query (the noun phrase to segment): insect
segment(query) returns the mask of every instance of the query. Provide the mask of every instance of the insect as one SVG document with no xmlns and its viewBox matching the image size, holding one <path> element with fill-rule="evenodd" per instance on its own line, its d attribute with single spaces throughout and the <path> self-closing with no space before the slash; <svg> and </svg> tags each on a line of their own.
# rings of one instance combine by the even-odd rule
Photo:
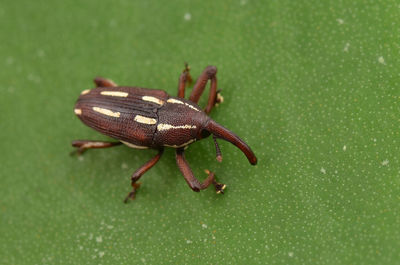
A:
<svg viewBox="0 0 400 265">
<path fill-rule="evenodd" d="M 222 98 L 217 90 L 217 69 L 214 65 L 206 67 L 196 82 L 188 100 L 184 98 L 186 85 L 191 82 L 190 69 L 186 63 L 185 68 L 179 78 L 178 97 L 169 96 L 165 91 L 137 87 L 117 86 L 113 81 L 100 77 L 94 79 L 97 88 L 82 91 L 74 108 L 75 113 L 83 123 L 101 133 L 116 139 L 116 142 L 104 141 L 78 140 L 72 141 L 72 146 L 78 148 L 74 151 L 81 154 L 88 149 L 97 148 L 106 148 L 124 144 L 130 147 L 140 149 L 153 149 L 158 150 L 157 154 L 134 172 L 131 177 L 132 190 L 125 199 L 124 202 L 134 199 L 136 192 L 140 185 L 138 181 L 142 175 L 155 165 L 161 157 L 165 147 L 171 147 L 176 149 L 176 162 L 188 185 L 193 191 L 198 192 L 213 184 L 217 193 L 223 193 L 226 186 L 216 181 L 214 172 L 206 170 L 208 177 L 202 182 L 196 179 L 184 155 L 185 147 L 196 141 L 212 135 L 216 150 L 216 158 L 220 163 L 223 159 L 217 141 L 217 137 L 230 142 L 240 149 L 246 156 L 249 162 L 254 166 L 257 162 L 257 158 L 249 146 L 236 135 L 210 118 L 208 114 L 217 103 L 221 102 Z M 197 104 L 209 80 L 211 81 L 208 103 L 203 111 Z"/>
</svg>

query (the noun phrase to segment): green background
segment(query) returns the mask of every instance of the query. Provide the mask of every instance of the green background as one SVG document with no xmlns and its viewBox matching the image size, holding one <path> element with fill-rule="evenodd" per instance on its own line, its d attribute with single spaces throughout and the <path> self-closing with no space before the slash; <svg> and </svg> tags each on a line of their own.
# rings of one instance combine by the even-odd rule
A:
<svg viewBox="0 0 400 265">
<path fill-rule="evenodd" d="M 400 264 L 400 222 L 399 103 L 400 7 L 398 1 L 257 1 L 247 0 L 225 1 L 132 1 L 124 0 L 102 1 L 19 1 L 3 0 L 0 5 L 0 110 L 1 162 L 0 209 L 1 213 L 0 264 Z M 124 205 L 122 200 L 130 189 L 129 179 L 132 172 L 154 155 L 155 151 L 130 149 L 124 146 L 101 150 L 90 150 L 82 158 L 70 157 L 72 139 L 109 139 L 82 124 L 73 113 L 74 103 L 81 91 L 93 87 L 92 79 L 98 75 L 111 78 L 119 84 L 162 89 L 175 96 L 177 90 L 177 81 L 185 61 L 190 63 L 193 77 L 197 77 L 207 64 L 217 65 L 219 82 L 225 102 L 211 113 L 212 118 L 241 136 L 253 149 L 258 157 L 259 164 L 253 168 L 239 150 L 229 143 L 220 141 L 224 161 L 220 164 L 215 159 L 215 151 L 211 138 L 192 145 L 185 153 L 196 176 L 205 179 L 204 168 L 215 171 L 220 181 L 227 184 L 226 195 L 216 195 L 212 188 L 197 194 L 191 191 L 178 170 L 172 149 L 167 150 L 159 163 L 141 178 L 142 185 L 134 202 Z"/>
</svg>

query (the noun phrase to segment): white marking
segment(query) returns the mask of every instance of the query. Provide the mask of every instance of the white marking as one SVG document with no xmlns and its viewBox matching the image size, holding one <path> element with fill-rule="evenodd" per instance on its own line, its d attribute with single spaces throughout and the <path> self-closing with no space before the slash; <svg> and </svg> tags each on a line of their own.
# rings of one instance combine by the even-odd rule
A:
<svg viewBox="0 0 400 265">
<path fill-rule="evenodd" d="M 135 145 L 131 143 L 123 141 L 121 141 L 121 142 L 129 147 L 137 149 L 148 149 L 148 147 L 146 146 L 141 146 Z"/>
<path fill-rule="evenodd" d="M 188 145 L 195 141 L 197 139 L 192 139 L 187 142 L 180 145 L 170 145 L 164 144 L 163 146 L 175 148 L 180 148 Z"/>
<path fill-rule="evenodd" d="M 382 64 L 386 65 L 384 58 L 381 56 L 378 58 L 378 62 Z"/>
<path fill-rule="evenodd" d="M 37 49 L 37 56 L 40 57 L 44 57 L 45 56 L 45 52 L 43 50 L 39 49 L 38 51 Z"/>
<path fill-rule="evenodd" d="M 385 159 L 387 160 L 382 161 L 381 165 L 383 166 L 387 166 L 389 164 L 389 160 Z"/>
<path fill-rule="evenodd" d="M 115 117 L 120 117 L 120 112 L 114 112 L 108 109 L 97 107 L 93 107 L 92 109 L 97 112 L 108 116 Z"/>
<path fill-rule="evenodd" d="M 191 14 L 189 13 L 185 13 L 184 18 L 186 21 L 192 20 L 191 19 Z"/>
<path fill-rule="evenodd" d="M 347 150 L 347 146 L 345 144 L 343 147 L 343 151 L 346 151 Z"/>
<path fill-rule="evenodd" d="M 74 113 L 77 115 L 81 115 L 82 114 L 82 110 L 80 109 L 74 109 Z"/>
<path fill-rule="evenodd" d="M 157 123 L 157 120 L 153 118 L 149 118 L 144 116 L 138 115 L 136 115 L 134 119 L 137 122 L 145 124 L 152 125 Z"/>
<path fill-rule="evenodd" d="M 82 95 L 88 94 L 90 91 L 90 89 L 86 89 L 82 91 L 81 94 Z"/>
<path fill-rule="evenodd" d="M 194 125 L 182 125 L 176 126 L 169 124 L 164 124 L 160 123 L 162 124 L 158 124 L 157 129 L 159 131 L 161 131 L 173 129 L 194 129 L 197 127 Z"/>
<path fill-rule="evenodd" d="M 168 103 L 177 104 L 182 104 L 187 106 L 197 111 L 201 111 L 200 110 L 189 104 L 173 98 L 171 98 L 167 100 Z"/>
<path fill-rule="evenodd" d="M 166 101 L 169 103 L 183 104 L 185 103 L 181 101 L 173 98 L 171 98 Z"/>
<path fill-rule="evenodd" d="M 100 142 L 86 142 L 88 143 L 83 144 L 81 148 L 86 148 L 84 149 L 88 148 L 99 147 L 103 147 L 104 145 L 104 143 Z"/>
<path fill-rule="evenodd" d="M 344 52 L 348 52 L 349 50 L 350 44 L 348 43 L 346 43 L 344 49 L 343 50 Z"/>
<path fill-rule="evenodd" d="M 224 102 L 224 98 L 219 92 L 217 95 L 216 102 L 218 102 L 214 105 L 217 107 L 220 106 L 218 105 Z"/>
<path fill-rule="evenodd" d="M 321 173 L 326 174 L 326 169 L 322 168 L 320 170 Z"/>
<path fill-rule="evenodd" d="M 165 104 L 163 103 L 165 102 L 157 98 L 150 96 L 144 96 L 143 95 L 142 100 L 155 103 L 161 105 Z"/>
<path fill-rule="evenodd" d="M 27 78 L 28 80 L 36 83 L 40 83 L 41 82 L 41 78 L 38 76 L 31 73 L 27 76 Z"/>
<path fill-rule="evenodd" d="M 201 111 L 200 110 L 189 104 L 185 103 L 185 105 L 197 111 Z"/>
<path fill-rule="evenodd" d="M 343 24 L 344 24 L 344 20 L 340 18 L 336 19 L 336 20 L 340 25 Z"/>
<path fill-rule="evenodd" d="M 14 58 L 12 57 L 8 57 L 6 60 L 6 64 L 8 65 L 12 65 L 14 62 Z"/>
<path fill-rule="evenodd" d="M 111 96 L 120 97 L 127 97 L 128 95 L 128 93 L 127 92 L 113 91 L 103 91 L 102 90 L 101 95 Z"/>
<path fill-rule="evenodd" d="M 220 194 L 222 193 L 222 192 L 226 187 L 226 185 L 225 185 L 220 189 L 222 190 L 219 190 L 215 193 Z"/>
<path fill-rule="evenodd" d="M 224 101 L 224 97 L 220 94 L 218 92 L 217 96 L 217 100 L 219 103 L 223 103 Z"/>
</svg>

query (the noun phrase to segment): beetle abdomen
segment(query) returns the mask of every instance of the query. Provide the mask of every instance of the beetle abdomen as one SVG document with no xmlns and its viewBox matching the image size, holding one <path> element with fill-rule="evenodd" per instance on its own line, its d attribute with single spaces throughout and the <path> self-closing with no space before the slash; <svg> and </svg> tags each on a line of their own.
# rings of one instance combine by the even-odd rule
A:
<svg viewBox="0 0 400 265">
<path fill-rule="evenodd" d="M 131 144 L 138 147 L 150 147 L 152 144 L 153 136 L 156 130 L 158 119 L 157 112 L 159 108 L 163 106 L 168 97 L 167 93 L 161 90 L 154 90 L 135 87 L 98 87 L 98 88 L 83 91 L 78 99 L 74 110 L 76 115 L 88 126 L 106 135 Z"/>
</svg>

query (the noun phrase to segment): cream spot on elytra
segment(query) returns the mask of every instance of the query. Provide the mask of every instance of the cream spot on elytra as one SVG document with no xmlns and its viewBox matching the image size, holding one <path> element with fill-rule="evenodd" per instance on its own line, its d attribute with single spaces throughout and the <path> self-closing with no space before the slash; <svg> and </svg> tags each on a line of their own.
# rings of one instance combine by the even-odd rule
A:
<svg viewBox="0 0 400 265">
<path fill-rule="evenodd" d="M 157 120 L 153 118 L 149 118 L 144 116 L 138 115 L 136 115 L 134 119 L 137 122 L 145 124 L 152 125 L 157 123 Z"/>
<path fill-rule="evenodd" d="M 93 107 L 92 109 L 97 112 L 108 116 L 115 117 L 120 117 L 120 112 L 114 112 L 108 109 L 97 107 Z"/>
<path fill-rule="evenodd" d="M 200 110 L 189 104 L 179 100 L 172 98 L 171 98 L 167 100 L 168 103 L 177 104 L 182 104 L 187 106 L 197 111 L 201 111 Z"/>
<path fill-rule="evenodd" d="M 81 94 L 82 95 L 88 94 L 90 91 L 90 89 L 86 89 L 82 91 Z"/>
<path fill-rule="evenodd" d="M 128 93 L 127 92 L 115 91 L 103 91 L 102 90 L 101 95 L 111 96 L 118 97 L 127 97 L 128 95 Z"/>
<path fill-rule="evenodd" d="M 155 103 L 161 105 L 165 104 L 163 103 L 165 102 L 157 98 L 150 96 L 144 96 L 143 95 L 142 100 Z"/>
</svg>

